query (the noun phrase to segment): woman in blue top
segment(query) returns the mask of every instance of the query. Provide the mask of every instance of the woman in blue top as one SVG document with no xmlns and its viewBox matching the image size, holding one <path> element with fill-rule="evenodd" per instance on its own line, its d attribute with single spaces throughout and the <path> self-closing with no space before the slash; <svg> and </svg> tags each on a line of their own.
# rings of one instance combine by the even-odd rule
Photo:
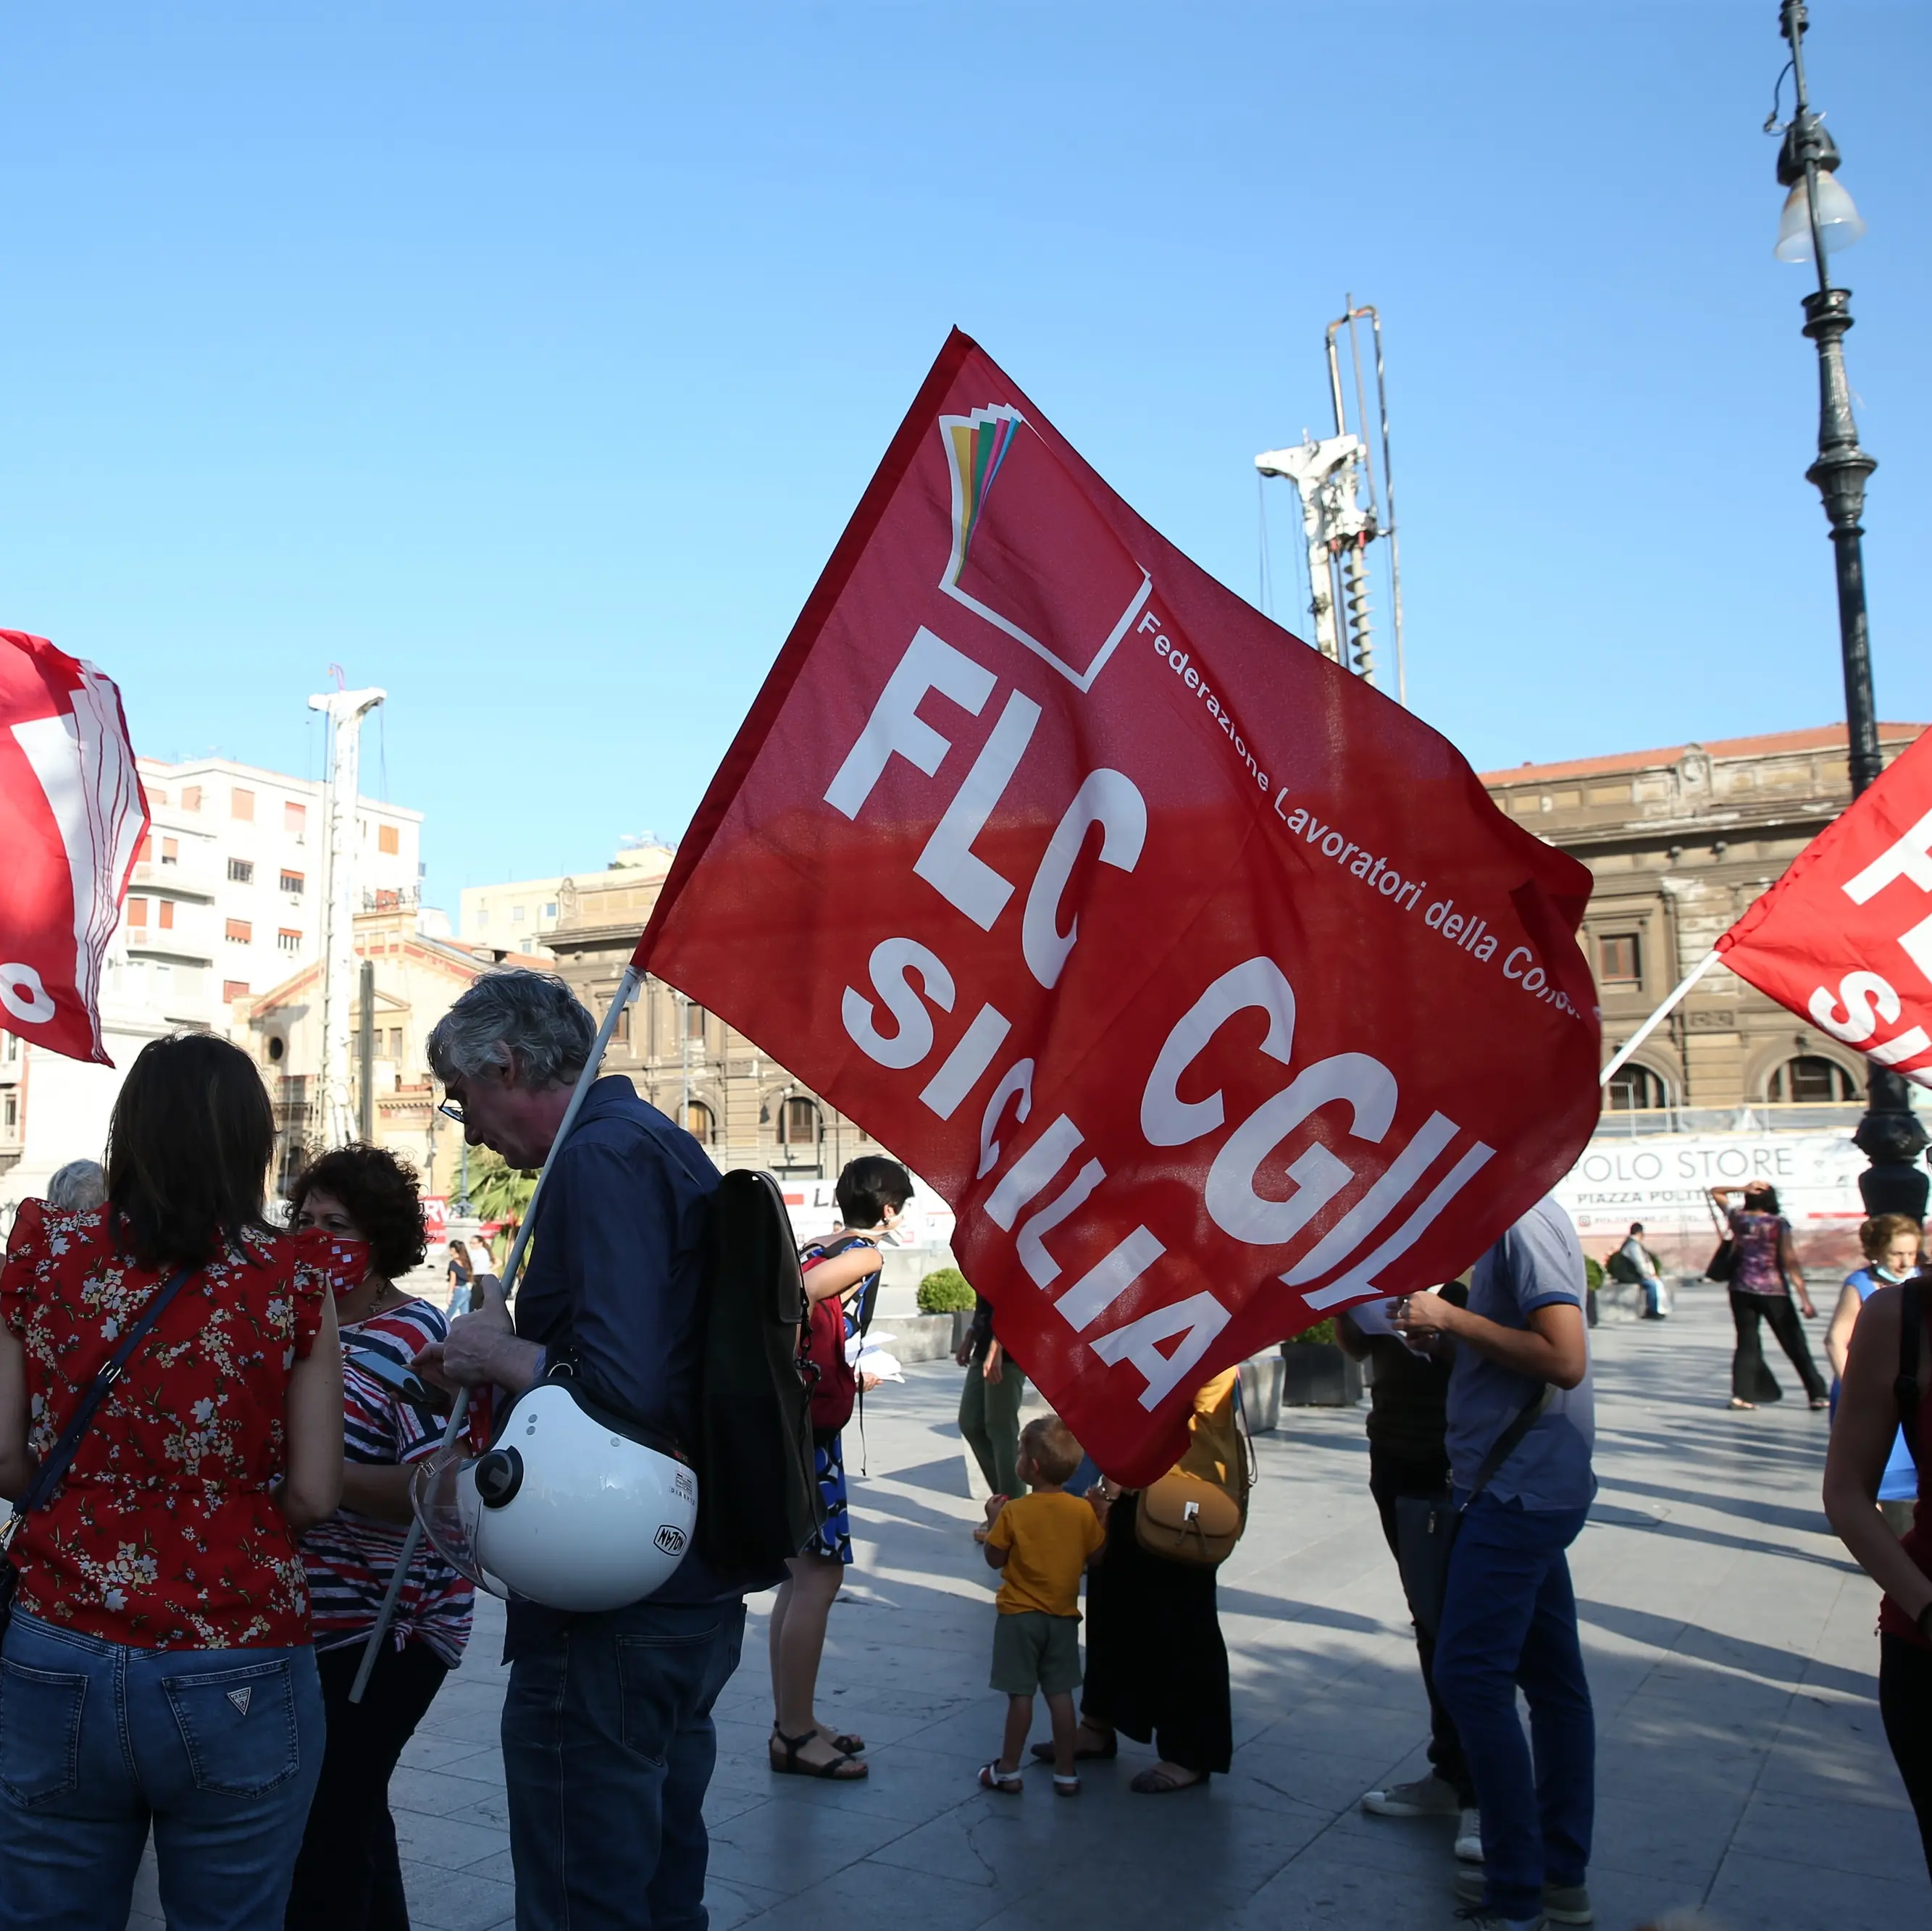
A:
<svg viewBox="0 0 1932 1931">
<path fill-rule="evenodd" d="M 1831 1398 L 1835 1417 L 1840 1385 L 1858 1315 L 1864 1300 L 1881 1285 L 1896 1284 L 1917 1274 L 1922 1231 L 1919 1222 L 1903 1214 L 1885 1214 L 1867 1220 L 1860 1228 L 1860 1242 L 1868 1265 L 1848 1276 L 1826 1336 L 1826 1350 L 1833 1371 Z M 1900 1432 L 1897 1435 L 1878 1491 L 1880 1508 L 1895 1533 L 1902 1536 L 1910 1526 L 1918 1490 L 1917 1468 Z"/>
<path fill-rule="evenodd" d="M 807 1548 L 788 1561 L 788 1579 L 778 1588 L 769 1627 L 775 1715 L 769 1756 L 775 1772 L 852 1781 L 867 1776 L 862 1738 L 830 1730 L 815 1714 L 815 1690 L 829 1612 L 853 1558 L 841 1436 L 835 1431 L 815 1435 L 818 1476 L 825 1517 L 824 1528 Z M 837 1294 L 843 1301 L 847 1343 L 862 1330 L 864 1297 L 874 1292 L 884 1260 L 878 1249 L 912 1195 L 911 1180 L 903 1166 L 884 1156 L 868 1156 L 848 1163 L 835 1186 L 841 1224 L 826 1240 L 808 1246 L 801 1253 L 807 1298 L 815 1304 Z"/>
</svg>

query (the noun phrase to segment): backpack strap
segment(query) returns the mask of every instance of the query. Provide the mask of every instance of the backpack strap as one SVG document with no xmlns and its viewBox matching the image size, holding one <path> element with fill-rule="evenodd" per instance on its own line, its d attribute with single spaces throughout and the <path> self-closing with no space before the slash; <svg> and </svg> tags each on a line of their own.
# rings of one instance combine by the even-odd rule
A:
<svg viewBox="0 0 1932 1931">
<path fill-rule="evenodd" d="M 1917 1418 L 1920 1395 L 1918 1373 L 1923 1320 L 1924 1283 L 1916 1279 L 1906 1283 L 1901 1303 L 1898 1371 L 1894 1383 L 1894 1394 L 1904 1440 L 1916 1467 L 1918 1459 Z"/>
<path fill-rule="evenodd" d="M 1472 1505 L 1543 1414 L 1556 1393 L 1553 1384 L 1542 1383 L 1495 1441 L 1476 1475 L 1464 1508 Z"/>
</svg>

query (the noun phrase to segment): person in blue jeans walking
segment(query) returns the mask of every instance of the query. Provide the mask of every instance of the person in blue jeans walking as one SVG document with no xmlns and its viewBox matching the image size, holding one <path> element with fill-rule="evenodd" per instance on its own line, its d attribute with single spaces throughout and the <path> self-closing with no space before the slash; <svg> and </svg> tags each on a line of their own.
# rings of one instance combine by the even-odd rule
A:
<svg viewBox="0 0 1932 1931">
<path fill-rule="evenodd" d="M 1484 1867 L 1456 1876 L 1478 1931 L 1532 1931 L 1545 1924 L 1586 1924 L 1592 1918 L 1586 1884 L 1594 1819 L 1594 1727 L 1565 1551 L 1582 1528 L 1594 1493 L 1593 1399 L 1584 1311 L 1585 1267 L 1575 1229 L 1562 1207 L 1546 1197 L 1485 1252 L 1473 1271 L 1466 1309 L 1432 1295 L 1399 1303 L 1390 1322 L 1408 1336 L 1454 1349 L 1447 1415 L 1451 1483 L 1458 1504 L 1469 1498 L 1492 1448 L 1518 1414 L 1540 1402 L 1536 1421 L 1465 1509 L 1451 1555 L 1434 1660 L 1434 1684 L 1460 1733 L 1480 1810 Z M 1519 1687 L 1529 1706 L 1531 1740 L 1526 1744 L 1515 1705 Z"/>
<path fill-rule="evenodd" d="M 709 1849 L 701 1809 L 716 1757 L 712 1708 L 740 1660 L 746 1588 L 772 1586 L 783 1576 L 722 1577 L 694 1548 L 664 1585 L 646 1600 L 610 1612 L 573 1615 L 518 1600 L 509 1603 L 505 1659 L 512 1668 L 501 1730 L 518 1931 L 701 1931 Z M 446 1385 L 495 1386 L 518 1395 L 567 1363 L 586 1398 L 677 1443 L 697 1439 L 706 1207 L 721 1177 L 698 1141 L 639 1097 L 628 1078 L 598 1079 L 550 1169 L 535 1214 L 532 1258 L 518 1294 L 513 1327 L 499 1299 L 452 1324 L 447 1342 L 418 1355 L 418 1368 Z M 430 1034 L 428 1057 L 470 1144 L 491 1146 L 514 1167 L 536 1168 L 550 1152 L 596 1031 L 592 1017 L 559 978 L 515 969 L 484 976 L 466 991 Z"/>
<path fill-rule="evenodd" d="M 22 1498 L 122 1344 L 154 1317 L 100 1404 L 62 1480 L 22 1519 L 9 1550 L 19 1591 L 0 1650 L 0 1931 L 124 1931 L 142 1850 L 152 1833 L 162 1906 L 172 1931 L 280 1931 L 324 1748 L 324 1708 L 311 1644 L 309 1600 L 293 1536 L 334 1513 L 343 1481 L 342 1366 L 334 1304 L 369 1271 L 366 1249 L 318 1230 L 287 1234 L 264 1222 L 264 1185 L 277 1129 L 262 1080 L 245 1054 L 209 1034 L 152 1041 L 128 1073 L 112 1117 L 106 1204 L 68 1212 L 33 1199 L 22 1203 L 0 1270 L 0 1496 Z"/>
</svg>

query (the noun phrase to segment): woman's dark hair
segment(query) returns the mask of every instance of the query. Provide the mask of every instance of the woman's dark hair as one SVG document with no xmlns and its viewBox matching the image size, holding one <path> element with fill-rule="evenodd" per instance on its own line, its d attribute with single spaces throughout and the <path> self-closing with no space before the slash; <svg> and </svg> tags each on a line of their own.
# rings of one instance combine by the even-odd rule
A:
<svg viewBox="0 0 1932 1931">
<path fill-rule="evenodd" d="M 427 1246 L 416 1173 L 412 1166 L 387 1150 L 360 1142 L 322 1154 L 305 1168 L 289 1188 L 292 1217 L 298 1214 L 308 1194 L 316 1190 L 332 1195 L 342 1204 L 370 1248 L 372 1271 L 394 1282 L 422 1262 Z"/>
<path fill-rule="evenodd" d="M 188 1033 L 153 1039 L 139 1054 L 119 1090 L 110 1121 L 106 1165 L 108 1207 L 116 1241 L 143 1267 L 202 1265 L 245 1233 L 269 1231 L 262 1218 L 265 1182 L 276 1138 L 274 1115 L 260 1074 L 246 1053 L 211 1033 Z"/>
<path fill-rule="evenodd" d="M 856 1228 L 871 1228 L 879 1225 L 887 1207 L 900 1210 L 913 1196 L 914 1189 L 908 1171 L 900 1163 L 884 1156 L 863 1156 L 849 1162 L 841 1173 L 834 1190 L 843 1225 Z"/>
<path fill-rule="evenodd" d="M 1768 1183 L 1752 1182 L 1744 1189 L 1744 1200 L 1748 1210 L 1762 1212 L 1774 1215 L 1780 1212 L 1779 1197 L 1774 1187 Z"/>
</svg>

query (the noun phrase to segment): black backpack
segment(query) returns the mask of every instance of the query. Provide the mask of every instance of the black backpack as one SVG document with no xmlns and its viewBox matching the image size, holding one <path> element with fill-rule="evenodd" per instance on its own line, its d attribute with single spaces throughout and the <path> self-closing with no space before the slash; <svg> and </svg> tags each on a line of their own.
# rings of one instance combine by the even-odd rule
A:
<svg viewBox="0 0 1932 1931">
<path fill-rule="evenodd" d="M 696 1543 L 708 1561 L 728 1576 L 768 1573 L 803 1549 L 821 1528 L 824 1515 L 816 1477 L 808 1387 L 797 1369 L 800 1330 L 806 1315 L 806 1296 L 790 1221 L 776 1181 L 763 1171 L 736 1169 L 724 1176 L 709 1201 L 705 1266 L 706 1307 L 700 1369 L 700 1418 L 694 1456 L 701 1498 Z"/>
</svg>

